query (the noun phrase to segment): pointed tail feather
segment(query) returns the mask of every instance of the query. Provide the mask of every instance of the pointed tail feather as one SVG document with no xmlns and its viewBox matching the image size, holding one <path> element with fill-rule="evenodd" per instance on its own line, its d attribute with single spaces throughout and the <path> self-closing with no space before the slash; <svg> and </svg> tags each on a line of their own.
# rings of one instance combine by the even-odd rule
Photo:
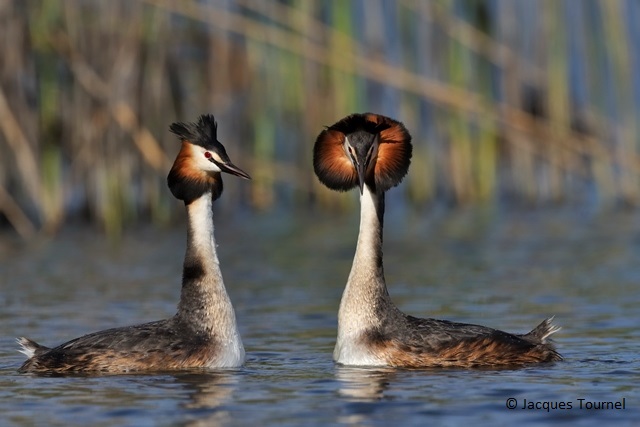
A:
<svg viewBox="0 0 640 427">
<path fill-rule="evenodd" d="M 30 359 L 35 355 L 48 351 L 49 349 L 48 347 L 40 345 L 34 341 L 24 337 L 21 337 L 16 340 L 21 347 L 18 351 L 22 353 Z"/>
<path fill-rule="evenodd" d="M 543 321 L 531 331 L 523 336 L 523 337 L 532 341 L 537 342 L 544 344 L 548 342 L 548 337 L 557 332 L 562 328 L 557 326 L 552 323 L 555 316 L 551 316 L 553 317 L 548 318 Z"/>
</svg>

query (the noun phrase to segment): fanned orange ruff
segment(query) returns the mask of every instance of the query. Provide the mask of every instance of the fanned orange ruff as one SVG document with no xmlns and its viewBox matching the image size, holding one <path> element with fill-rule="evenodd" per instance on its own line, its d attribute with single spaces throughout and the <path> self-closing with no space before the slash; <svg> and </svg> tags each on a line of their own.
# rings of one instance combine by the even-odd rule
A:
<svg viewBox="0 0 640 427">
<path fill-rule="evenodd" d="M 170 190 L 174 196 L 188 204 L 195 199 L 199 197 L 206 191 L 210 191 L 215 199 L 219 197 L 222 191 L 222 181 L 219 173 L 209 173 L 203 170 L 198 167 L 194 158 L 194 147 L 188 140 L 183 140 L 181 149 L 169 173 L 167 180 Z"/>
<path fill-rule="evenodd" d="M 205 172 L 198 168 L 193 157 L 193 144 L 189 141 L 184 140 L 182 143 L 181 149 L 176 159 L 172 168 L 176 173 L 185 179 L 196 181 L 203 181 L 210 184 L 215 180 L 213 175 Z"/>
<path fill-rule="evenodd" d="M 330 189 L 341 191 L 348 191 L 358 185 L 358 178 L 356 170 L 347 156 L 344 151 L 343 144 L 345 136 L 343 133 L 336 130 L 326 129 L 317 138 L 314 148 L 314 169 L 320 181 Z"/>
<path fill-rule="evenodd" d="M 392 187 L 398 185 L 402 180 L 408 171 L 412 154 L 411 136 L 404 125 L 398 121 L 382 115 L 371 113 L 365 113 L 364 116 L 366 120 L 374 123 L 383 129 L 380 132 L 380 141 L 376 163 L 374 172 L 376 187 L 379 191 L 386 191 Z"/>
<path fill-rule="evenodd" d="M 384 192 L 400 183 L 408 171 L 412 153 L 411 136 L 402 123 L 388 117 L 372 113 L 348 115 L 319 134 L 314 147 L 314 168 L 318 177 L 323 184 L 332 189 L 342 191 L 350 190 L 358 185 L 357 171 L 344 151 L 343 145 L 345 137 L 351 133 L 362 131 L 374 133 L 379 131 L 379 147 L 373 177 L 367 177 L 367 183 L 375 183 L 376 190 Z"/>
<path fill-rule="evenodd" d="M 380 143 L 374 172 L 376 185 L 379 190 L 385 191 L 399 184 L 407 173 L 410 163 L 412 152 L 411 137 L 405 127 L 399 122 L 394 121 L 394 124 L 380 133 Z"/>
</svg>

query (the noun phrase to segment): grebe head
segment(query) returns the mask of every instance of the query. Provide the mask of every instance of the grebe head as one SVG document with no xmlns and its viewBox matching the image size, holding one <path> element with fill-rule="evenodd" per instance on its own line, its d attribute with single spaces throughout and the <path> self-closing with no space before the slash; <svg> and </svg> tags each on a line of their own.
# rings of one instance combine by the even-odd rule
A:
<svg viewBox="0 0 640 427">
<path fill-rule="evenodd" d="M 230 160 L 223 145 L 217 139 L 217 123 L 213 115 L 201 115 L 197 123 L 184 123 L 180 122 L 174 123 L 170 126 L 170 131 L 178 136 L 182 142 L 182 146 L 168 177 L 168 185 L 173 195 L 188 204 L 195 199 L 199 197 L 207 191 L 212 191 L 214 199 L 220 196 L 222 189 L 222 181 L 219 174 L 223 172 L 249 179 L 249 175 L 233 164 Z"/>
<path fill-rule="evenodd" d="M 314 148 L 314 170 L 320 181 L 332 190 L 347 191 L 358 186 L 362 194 L 364 184 L 378 192 L 384 192 L 400 183 L 407 173 L 412 153 L 411 137 L 402 123 L 381 115 L 370 113 L 349 115 L 321 132 L 316 140 Z"/>
</svg>

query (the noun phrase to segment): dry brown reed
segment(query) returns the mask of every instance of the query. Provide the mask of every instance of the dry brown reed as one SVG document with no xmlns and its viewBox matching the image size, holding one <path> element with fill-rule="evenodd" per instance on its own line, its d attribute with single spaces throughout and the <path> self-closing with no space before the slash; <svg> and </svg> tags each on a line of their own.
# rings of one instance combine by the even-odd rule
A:
<svg viewBox="0 0 640 427">
<path fill-rule="evenodd" d="M 305 205 L 314 200 L 320 206 L 343 209 L 353 205 L 353 197 L 335 195 L 318 184 L 310 166 L 312 143 L 321 128 L 352 112 L 374 111 L 403 120 L 414 136 L 415 154 L 405 190 L 405 201 L 416 206 L 442 201 L 454 206 L 498 203 L 506 200 L 527 203 L 585 203 L 596 198 L 600 206 L 638 204 L 638 90 L 636 82 L 639 42 L 628 28 L 640 12 L 630 1 L 602 2 L 423 1 L 373 2 L 358 0 L 343 2 L 212 0 L 207 2 L 154 0 L 100 2 L 95 0 L 0 1 L 0 218 L 27 239 L 41 229 L 53 232 L 71 218 L 85 218 L 100 225 L 109 235 L 118 235 L 126 224 L 142 220 L 166 223 L 178 207 L 165 188 L 164 178 L 177 146 L 166 126 L 176 120 L 191 120 L 204 112 L 213 112 L 220 122 L 221 137 L 234 161 L 246 167 L 255 178 L 249 187 L 230 180 L 224 206 L 271 210 L 276 204 Z"/>
</svg>

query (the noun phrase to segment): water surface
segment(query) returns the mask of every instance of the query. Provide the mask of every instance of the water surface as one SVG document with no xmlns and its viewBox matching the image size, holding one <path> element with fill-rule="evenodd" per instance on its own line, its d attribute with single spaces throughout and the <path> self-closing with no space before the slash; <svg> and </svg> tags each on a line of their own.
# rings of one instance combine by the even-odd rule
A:
<svg viewBox="0 0 640 427">
<path fill-rule="evenodd" d="M 413 315 L 477 323 L 514 332 L 526 332 L 550 314 L 563 328 L 555 337 L 565 362 L 514 370 L 407 370 L 336 367 L 330 358 L 335 340 L 337 307 L 351 263 L 357 230 L 357 214 L 333 215 L 305 214 L 293 222 L 273 216 L 235 217 L 223 211 L 216 216 L 216 233 L 226 285 L 235 306 L 248 357 L 245 367 L 235 370 L 86 377 L 36 377 L 15 372 L 25 358 L 16 351 L 15 336 L 25 335 L 45 345 L 55 345 L 88 332 L 165 318 L 175 314 L 185 239 L 181 225 L 174 230 L 130 229 L 121 242 L 109 242 L 92 229 L 70 229 L 49 240 L 25 245 L 6 235 L 0 238 L 0 414 L 4 425 L 95 425 L 239 425 L 381 425 L 469 424 L 504 425 L 524 422 L 533 425 L 556 421 L 579 425 L 595 425 L 612 421 L 632 426 L 640 416 L 639 364 L 640 250 L 639 220 L 632 214 L 581 216 L 575 213 L 493 214 L 470 212 L 421 219 L 410 212 L 387 215 L 385 234 L 385 270 L 392 298 L 402 310 Z M 589 402 L 625 402 L 625 409 L 579 409 Z M 508 398 L 516 399 L 516 410 L 506 408 Z M 545 409 L 563 403 L 572 409 Z M 541 409 L 520 409 L 528 403 Z"/>
</svg>

